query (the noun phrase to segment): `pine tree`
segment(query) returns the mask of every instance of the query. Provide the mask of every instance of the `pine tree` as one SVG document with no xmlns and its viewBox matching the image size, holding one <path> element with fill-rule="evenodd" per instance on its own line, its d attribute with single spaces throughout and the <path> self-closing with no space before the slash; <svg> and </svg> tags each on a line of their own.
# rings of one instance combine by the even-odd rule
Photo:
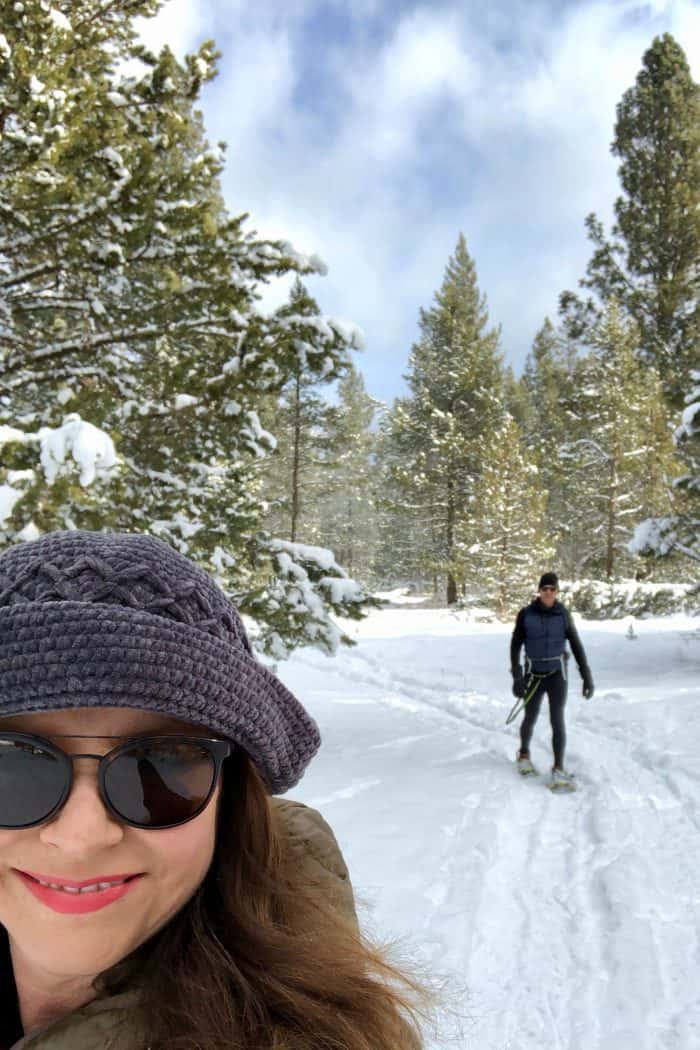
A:
<svg viewBox="0 0 700 1050">
<path fill-rule="evenodd" d="M 264 489 L 269 508 L 266 524 L 272 535 L 294 542 L 298 540 L 314 543 L 320 540 L 318 504 L 328 487 L 332 453 L 326 434 L 333 411 L 320 392 L 321 386 L 333 382 L 350 366 L 347 355 L 324 356 L 323 364 L 310 372 L 309 359 L 320 352 L 317 343 L 303 338 L 300 325 L 307 329 L 319 325 L 322 331 L 333 329 L 321 315 L 317 304 L 298 278 L 291 290 L 289 304 L 277 311 L 277 318 L 288 331 L 294 354 L 289 378 L 268 410 L 265 423 L 276 431 L 276 450 L 263 465 Z"/>
<path fill-rule="evenodd" d="M 434 595 L 438 592 L 437 576 L 434 568 L 435 526 L 430 516 L 430 510 L 408 489 L 405 464 L 413 453 L 409 442 L 410 432 L 404 425 L 403 413 L 397 415 L 397 409 L 405 402 L 398 398 L 391 407 L 382 405 L 376 442 L 376 469 L 373 488 L 373 501 L 377 514 L 377 542 L 373 562 L 373 577 L 382 588 L 404 585 L 422 589 L 432 588 Z"/>
<path fill-rule="evenodd" d="M 698 579 L 698 568 L 700 564 L 700 371 L 693 371 L 691 375 L 691 387 L 686 398 L 687 403 L 681 415 L 681 421 L 674 434 L 679 457 L 685 468 L 684 472 L 674 480 L 674 504 L 672 513 L 661 517 L 650 517 L 640 523 L 630 545 L 632 553 L 666 559 L 670 556 L 680 554 L 690 559 L 695 565 L 694 578 Z"/>
<path fill-rule="evenodd" d="M 319 500 L 318 509 L 320 543 L 334 550 L 340 563 L 354 577 L 364 582 L 369 581 L 373 574 L 374 553 L 377 542 L 377 512 L 375 502 L 375 435 L 372 428 L 379 404 L 367 394 L 361 374 L 351 365 L 338 382 L 338 403 L 326 419 L 326 439 L 330 452 L 331 468 L 324 472 L 324 493 Z"/>
<path fill-rule="evenodd" d="M 547 318 L 536 335 L 524 369 L 523 382 L 531 398 L 532 412 L 523 429 L 523 440 L 539 469 L 542 486 L 547 495 L 546 530 L 555 545 L 557 563 L 565 574 L 572 572 L 576 563 L 576 553 L 580 548 L 580 537 L 574 529 L 569 510 L 577 478 L 569 471 L 567 461 L 560 456 L 561 448 L 580 436 L 581 427 L 570 407 L 576 385 L 575 354 L 571 345 Z"/>
<path fill-rule="evenodd" d="M 5 542 L 60 526 L 153 531 L 212 570 L 242 608 L 262 623 L 261 643 L 278 652 L 305 640 L 327 647 L 335 642 L 327 611 L 353 615 L 362 599 L 338 566 L 293 550 L 281 555 L 264 532 L 258 461 L 274 447 L 274 437 L 260 423 L 261 405 L 283 385 L 304 352 L 308 376 L 321 378 L 345 359 L 355 336 L 320 316 L 263 315 L 257 308 L 259 283 L 287 273 L 321 271 L 322 263 L 299 256 L 283 241 L 263 241 L 245 227 L 246 215 L 231 218 L 223 207 L 219 182 L 224 152 L 209 147 L 195 106 L 201 85 L 215 75 L 215 50 L 210 42 L 180 65 L 166 47 L 157 57 L 137 44 L 132 20 L 158 10 L 155 0 L 78 1 L 52 7 L 38 0 L 0 4 L 0 289 L 0 427 L 4 422 L 0 484 L 12 488 L 12 506 L 3 526 Z M 86 484 L 69 458 L 50 481 L 36 451 L 87 421 L 114 440 L 120 464 L 108 484 Z M 289 563 L 307 576 L 309 603 L 302 610 Z M 287 600 L 294 617 L 279 615 Z"/>
<path fill-rule="evenodd" d="M 34 390 L 54 396 L 59 383 L 81 387 L 97 381 L 117 387 L 128 353 L 151 348 L 156 340 L 205 340 L 235 307 L 245 308 L 251 293 L 232 284 L 230 266 L 231 251 L 241 242 L 239 219 L 221 224 L 215 198 L 221 159 L 202 142 L 201 126 L 189 111 L 203 81 L 214 76 L 214 48 L 207 44 L 181 68 L 167 49 L 156 59 L 134 45 L 133 15 L 153 13 L 155 4 L 76 2 L 66 15 L 37 0 L 23 4 L 2 4 L 3 49 L 2 105 L 5 121 L 0 145 L 2 217 L 1 268 L 3 323 L 0 338 L 2 388 L 13 397 L 15 411 L 34 406 Z M 127 77 L 118 72 L 119 64 L 139 57 L 142 75 Z M 272 265 L 269 274 L 286 268 Z M 203 152 L 191 156 L 198 143 Z"/>
<path fill-rule="evenodd" d="M 571 374 L 575 359 L 575 349 L 555 327 L 549 317 L 545 317 L 543 324 L 536 334 L 531 351 L 526 360 L 523 377 L 526 386 L 536 406 L 541 406 L 543 410 L 540 414 L 540 422 L 544 423 L 548 419 L 553 419 L 556 411 L 561 409 L 561 401 L 568 396 L 571 384 Z"/>
<path fill-rule="evenodd" d="M 576 481 L 571 498 L 572 517 L 580 519 L 579 534 L 581 538 L 580 566 L 602 572 L 610 580 L 631 564 L 628 544 L 637 524 L 647 516 L 670 510 L 668 485 L 677 467 L 660 380 L 654 370 L 642 364 L 638 357 L 639 332 L 634 322 L 626 321 L 617 301 L 612 298 L 592 335 L 593 350 L 582 366 L 576 402 L 577 413 L 585 423 L 585 436 L 573 442 L 563 452 Z"/>
<path fill-rule="evenodd" d="M 446 598 L 449 605 L 457 601 L 458 581 L 455 559 L 456 527 L 473 501 L 474 488 L 483 468 L 484 439 L 503 421 L 503 376 L 498 329 L 487 330 L 488 318 L 485 297 L 479 292 L 474 264 L 468 253 L 465 240 L 461 234 L 454 254 L 449 261 L 440 290 L 436 293 L 434 306 L 420 312 L 420 336 L 411 353 L 407 378 L 411 396 L 397 400 L 392 415 L 393 442 L 403 453 L 402 461 L 395 463 L 392 483 L 399 486 L 413 515 L 421 521 L 424 536 L 429 533 L 431 542 L 430 563 L 418 567 L 438 573 L 446 580 Z"/>
<path fill-rule="evenodd" d="M 323 445 L 324 423 L 331 410 L 320 393 L 318 383 L 306 375 L 302 366 L 298 364 L 283 390 L 275 412 L 275 451 L 268 457 L 264 466 L 265 482 L 263 491 L 269 508 L 266 518 L 266 527 L 272 535 L 294 542 L 302 539 L 308 542 L 317 542 L 317 502 L 323 489 L 322 469 L 328 466 Z"/>
<path fill-rule="evenodd" d="M 601 316 L 602 305 L 614 296 L 637 323 L 640 333 L 640 356 L 658 371 L 671 404 L 679 409 L 690 382 L 690 370 L 700 356 L 700 306 L 698 300 L 700 265 L 700 86 L 692 80 L 685 53 L 670 34 L 655 39 L 645 54 L 635 85 L 626 92 L 618 106 L 612 152 L 622 159 L 619 172 L 623 193 L 615 203 L 616 222 L 609 241 L 597 216 L 589 215 L 586 226 L 595 249 L 582 284 L 595 294 L 584 302 L 568 291 L 561 296 L 561 306 L 574 337 L 587 337 Z"/>
<path fill-rule="evenodd" d="M 460 523 L 458 531 L 458 553 L 464 579 L 480 592 L 487 604 L 493 604 L 500 618 L 507 619 L 522 603 L 522 599 L 543 564 L 551 559 L 553 552 L 545 537 L 545 509 L 546 499 L 536 467 L 522 444 L 520 430 L 516 421 L 508 417 L 502 427 L 491 435 L 485 450 L 484 467 L 475 488 L 471 512 Z"/>
<path fill-rule="evenodd" d="M 674 549 L 700 562 L 700 370 L 691 372 L 691 385 L 686 397 L 686 403 L 676 435 L 679 453 L 685 469 L 682 475 L 675 479 L 675 485 L 681 494 L 682 504 L 680 514 L 672 521 L 675 532 L 675 545 Z"/>
<path fill-rule="evenodd" d="M 504 368 L 504 391 L 503 396 L 505 410 L 517 423 L 521 430 L 526 431 L 531 429 L 535 426 L 536 416 L 536 410 L 531 393 L 523 377 L 516 379 L 513 368 L 509 365 Z"/>
</svg>

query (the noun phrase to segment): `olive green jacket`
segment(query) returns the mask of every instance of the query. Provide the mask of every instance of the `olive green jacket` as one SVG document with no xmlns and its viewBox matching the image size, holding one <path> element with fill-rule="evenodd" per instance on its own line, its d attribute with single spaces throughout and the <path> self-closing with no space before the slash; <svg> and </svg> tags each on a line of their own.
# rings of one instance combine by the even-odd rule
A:
<svg viewBox="0 0 700 1050">
<path fill-rule="evenodd" d="M 83 1007 L 70 1013 L 40 1030 L 25 1036 L 15 1043 L 11 1050 L 143 1050 L 147 1049 L 132 1024 L 133 1008 L 138 999 L 138 991 L 130 990 L 111 997 L 97 999 Z M 357 924 L 352 888 L 347 867 L 332 831 L 318 812 L 301 804 L 287 799 L 272 798 L 273 813 L 278 825 L 289 838 L 308 874 L 309 879 L 322 884 L 340 912 Z"/>
</svg>

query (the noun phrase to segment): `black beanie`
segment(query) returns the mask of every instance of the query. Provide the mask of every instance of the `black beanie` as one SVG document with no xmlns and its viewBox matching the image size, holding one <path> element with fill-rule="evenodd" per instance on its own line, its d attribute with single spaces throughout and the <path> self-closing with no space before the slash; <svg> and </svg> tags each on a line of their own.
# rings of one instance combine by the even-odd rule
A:
<svg viewBox="0 0 700 1050">
<path fill-rule="evenodd" d="M 555 572 L 546 572 L 540 578 L 538 586 L 538 590 L 547 585 L 553 586 L 558 589 L 559 585 L 559 581 Z"/>
</svg>

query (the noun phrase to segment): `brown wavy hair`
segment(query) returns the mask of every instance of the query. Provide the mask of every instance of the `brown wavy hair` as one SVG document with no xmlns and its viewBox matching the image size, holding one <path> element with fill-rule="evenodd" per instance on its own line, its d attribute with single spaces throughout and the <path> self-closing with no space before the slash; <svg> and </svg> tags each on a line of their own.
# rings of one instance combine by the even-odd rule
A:
<svg viewBox="0 0 700 1050">
<path fill-rule="evenodd" d="M 309 885 L 293 858 L 284 836 L 276 828 L 264 783 L 250 758 L 238 748 L 225 764 L 219 805 L 217 841 L 212 864 L 204 881 L 187 905 L 150 941 L 98 979 L 98 991 L 116 992 L 129 985 L 136 971 L 144 1005 L 142 1025 L 150 1050 L 419 1050 L 423 1045 L 420 1027 L 433 1016 L 437 998 L 425 982 L 391 964 L 386 950 L 369 945 L 352 922 L 338 911 L 317 886 Z"/>
</svg>

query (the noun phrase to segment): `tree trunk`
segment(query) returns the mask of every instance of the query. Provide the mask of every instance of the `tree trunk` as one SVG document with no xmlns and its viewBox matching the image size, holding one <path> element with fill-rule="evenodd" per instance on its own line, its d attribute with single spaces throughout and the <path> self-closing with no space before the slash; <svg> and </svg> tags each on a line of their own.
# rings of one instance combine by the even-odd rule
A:
<svg viewBox="0 0 700 1050">
<path fill-rule="evenodd" d="M 352 498 L 348 495 L 347 504 L 347 534 L 348 538 L 347 542 L 346 559 L 344 566 L 350 576 L 354 576 L 354 536 L 353 505 Z"/>
<path fill-rule="evenodd" d="M 297 528 L 300 508 L 299 487 L 300 461 L 301 431 L 301 401 L 300 390 L 301 384 L 300 377 L 297 375 L 295 387 L 294 416 L 293 455 L 292 468 L 292 488 L 291 511 L 291 542 L 296 542 Z"/>
<path fill-rule="evenodd" d="M 615 532 L 618 480 L 617 471 L 617 448 L 615 444 L 610 459 L 610 475 L 608 504 L 607 527 L 606 560 L 606 577 L 609 581 L 614 574 L 615 556 L 615 546 L 614 542 Z"/>
<path fill-rule="evenodd" d="M 448 497 L 447 504 L 446 545 L 446 559 L 449 565 L 452 560 L 454 540 L 454 519 L 455 515 L 454 500 L 454 482 L 450 473 L 447 480 Z M 452 571 L 448 569 L 447 576 L 447 605 L 454 605 L 457 600 L 457 585 Z"/>
<path fill-rule="evenodd" d="M 504 618 L 507 612 L 508 600 L 507 558 L 508 556 L 508 537 L 504 531 L 501 542 L 501 576 L 499 592 L 499 618 Z"/>
</svg>

